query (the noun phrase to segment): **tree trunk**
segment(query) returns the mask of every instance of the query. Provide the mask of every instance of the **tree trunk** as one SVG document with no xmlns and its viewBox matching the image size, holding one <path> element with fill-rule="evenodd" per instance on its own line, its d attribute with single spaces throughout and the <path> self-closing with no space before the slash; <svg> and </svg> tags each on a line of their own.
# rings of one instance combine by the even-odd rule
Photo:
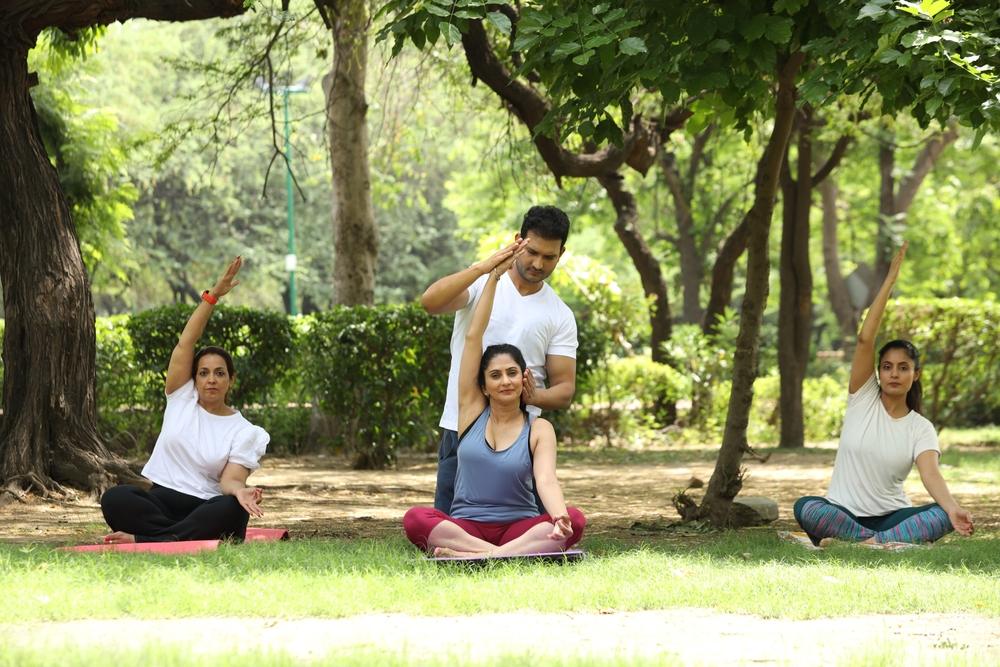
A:
<svg viewBox="0 0 1000 667">
<path fill-rule="evenodd" d="M 953 124 L 946 130 L 931 136 L 915 159 L 912 169 L 904 176 L 897 190 L 895 180 L 895 149 L 894 136 L 888 135 L 881 137 L 879 145 L 880 191 L 878 224 L 876 242 L 874 281 L 870 287 L 869 302 L 873 299 L 887 272 L 895 251 L 894 237 L 902 233 L 905 225 L 906 215 L 923 181 L 933 168 L 943 152 L 958 136 L 957 127 Z"/>
<path fill-rule="evenodd" d="M 831 177 L 820 183 L 822 207 L 823 233 L 823 257 L 829 300 L 838 322 L 846 358 L 851 358 L 858 325 L 858 314 L 851 303 L 845 280 L 841 270 L 838 245 L 838 213 L 837 209 L 839 193 L 835 180 Z"/>
<path fill-rule="evenodd" d="M 670 362 L 662 344 L 670 339 L 672 332 L 671 316 L 668 293 L 660 265 L 640 233 L 638 227 L 638 212 L 634 195 L 623 187 L 623 178 L 619 172 L 597 177 L 608 195 L 616 211 L 615 230 L 638 271 L 645 295 L 650 299 L 649 314 L 651 329 L 651 357 L 653 361 L 666 364 Z M 656 403 L 659 420 L 663 423 L 673 423 L 676 419 L 676 405 L 660 397 Z"/>
<path fill-rule="evenodd" d="M 99 492 L 113 483 L 116 477 L 135 478 L 124 462 L 111 454 L 100 440 L 96 429 L 94 310 L 87 277 L 68 204 L 42 142 L 29 93 L 31 83 L 27 67 L 27 47 L 10 44 L 0 49 L 0 218 L 4 231 L 0 246 L 0 270 L 6 318 L 3 346 L 4 376 L 3 397 L 4 417 L 0 431 L 0 480 L 14 496 L 31 489 L 45 494 L 69 486 Z"/>
<path fill-rule="evenodd" d="M 748 212 L 737 227 L 726 237 L 719 249 L 712 271 L 709 299 L 702 322 L 702 330 L 707 335 L 713 335 L 717 332 L 719 319 L 732 301 L 732 291 L 736 265 L 746 248 L 749 238 L 750 225 Z"/>
<path fill-rule="evenodd" d="M 694 223 L 690 200 L 692 190 L 685 191 L 674 156 L 661 152 L 659 161 L 663 178 L 670 191 L 674 206 L 674 212 L 677 230 L 674 244 L 678 251 L 680 262 L 680 275 L 682 290 L 682 322 L 697 324 L 701 322 L 703 313 L 700 302 L 700 291 L 704 278 L 703 260 L 699 252 L 695 237 Z M 696 165 L 691 167 L 696 172 Z"/>
<path fill-rule="evenodd" d="M 338 3 L 327 3 L 327 11 L 333 18 L 334 57 L 332 70 L 324 77 L 324 84 L 333 188 L 334 270 L 334 303 L 344 305 L 370 305 L 374 303 L 375 271 L 377 261 L 378 243 L 371 193 L 366 116 L 368 107 L 365 94 L 369 17 L 366 0 L 346 0 Z"/>
<path fill-rule="evenodd" d="M 749 230 L 747 278 L 734 359 L 732 387 L 723 439 L 714 470 L 696 516 L 720 527 L 735 526 L 737 522 L 731 511 L 732 501 L 742 488 L 743 473 L 741 466 L 743 454 L 749 449 L 746 435 L 753 394 L 753 385 L 758 373 L 759 330 L 768 294 L 769 265 L 768 246 L 769 233 L 779 182 L 780 170 L 791 132 L 795 111 L 795 80 L 803 60 L 802 53 L 795 53 L 780 67 L 773 130 L 757 167 L 754 202 L 747 216 Z"/>
<path fill-rule="evenodd" d="M 782 181 L 782 202 L 783 220 L 780 259 L 780 295 L 778 329 L 778 357 L 780 384 L 780 448 L 798 448 L 804 446 L 804 423 L 802 387 L 807 367 L 813 313 L 811 269 L 809 259 L 809 230 L 812 190 L 812 114 L 806 109 L 798 113 L 798 147 L 796 177 L 791 177 L 787 149 Z"/>
</svg>

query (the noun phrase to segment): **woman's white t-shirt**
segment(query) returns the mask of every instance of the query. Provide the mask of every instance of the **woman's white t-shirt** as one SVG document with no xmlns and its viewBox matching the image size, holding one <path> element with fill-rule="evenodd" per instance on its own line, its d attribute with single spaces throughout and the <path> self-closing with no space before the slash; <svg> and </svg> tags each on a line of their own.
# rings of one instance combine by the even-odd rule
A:
<svg viewBox="0 0 1000 667">
<path fill-rule="evenodd" d="M 198 404 L 198 397 L 193 378 L 168 396 L 162 427 L 152 453 L 142 472 L 143 476 L 157 484 L 198 498 L 207 499 L 223 494 L 219 482 L 223 470 L 227 463 L 236 463 L 252 471 L 256 469 L 269 441 L 269 434 L 261 428 L 252 424 L 238 412 L 225 416 L 211 414 Z"/>
<path fill-rule="evenodd" d="M 865 517 L 882 516 L 912 505 L 904 491 L 903 484 L 918 456 L 925 451 L 940 451 L 937 435 L 931 422 L 912 409 L 906 416 L 896 419 L 889 415 L 880 398 L 880 389 L 873 374 L 857 392 L 848 396 L 848 403 L 830 485 L 826 499 L 847 509 L 856 516 Z"/>
</svg>

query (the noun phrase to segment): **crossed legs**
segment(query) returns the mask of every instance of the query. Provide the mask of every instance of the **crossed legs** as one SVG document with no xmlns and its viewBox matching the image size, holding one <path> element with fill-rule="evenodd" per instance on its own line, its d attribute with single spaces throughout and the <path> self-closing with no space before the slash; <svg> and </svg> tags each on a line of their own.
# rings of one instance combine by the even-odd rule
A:
<svg viewBox="0 0 1000 667">
<path fill-rule="evenodd" d="M 825 538 L 832 538 L 874 543 L 897 542 L 918 543 L 935 541 L 953 530 L 950 520 L 942 508 L 936 504 L 901 509 L 884 516 L 874 517 L 857 517 L 844 508 L 834 504 L 822 497 L 809 496 L 798 499 L 794 506 L 794 516 L 815 545 Z"/>
<path fill-rule="evenodd" d="M 586 521 L 584 515 L 575 507 L 568 508 L 573 531 L 569 537 L 553 539 L 549 537 L 553 529 L 551 518 L 546 514 L 521 520 L 508 524 L 499 524 L 452 518 L 442 512 L 430 508 L 416 507 L 410 509 L 404 517 L 404 528 L 410 541 L 420 548 L 439 556 L 462 556 L 475 557 L 502 556 L 563 550 L 579 541 L 582 536 Z"/>
</svg>

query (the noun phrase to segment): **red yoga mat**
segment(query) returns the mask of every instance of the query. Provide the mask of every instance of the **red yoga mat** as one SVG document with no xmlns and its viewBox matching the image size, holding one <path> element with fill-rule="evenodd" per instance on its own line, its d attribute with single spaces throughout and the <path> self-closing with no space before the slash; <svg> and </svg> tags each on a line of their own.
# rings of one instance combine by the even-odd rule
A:
<svg viewBox="0 0 1000 667">
<path fill-rule="evenodd" d="M 192 554 L 207 551 L 212 551 L 218 548 L 219 540 L 195 540 L 191 541 L 155 542 L 116 544 L 98 544 L 61 547 L 60 551 L 87 552 L 112 552 L 178 554 Z M 268 541 L 287 540 L 289 537 L 288 530 L 280 528 L 248 528 L 246 532 L 246 541 Z"/>
</svg>

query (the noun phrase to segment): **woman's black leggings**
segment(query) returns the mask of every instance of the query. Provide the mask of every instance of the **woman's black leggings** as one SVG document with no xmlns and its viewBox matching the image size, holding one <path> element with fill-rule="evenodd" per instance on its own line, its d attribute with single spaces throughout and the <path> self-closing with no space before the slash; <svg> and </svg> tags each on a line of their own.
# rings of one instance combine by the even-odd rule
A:
<svg viewBox="0 0 1000 667">
<path fill-rule="evenodd" d="M 180 541 L 188 540 L 233 539 L 240 541 L 244 539 L 249 516 L 234 496 L 222 495 L 205 500 L 154 484 L 149 491 L 130 485 L 119 485 L 107 490 L 101 498 L 101 508 L 106 521 L 113 531 L 121 531 L 134 535 L 137 542 Z"/>
</svg>

